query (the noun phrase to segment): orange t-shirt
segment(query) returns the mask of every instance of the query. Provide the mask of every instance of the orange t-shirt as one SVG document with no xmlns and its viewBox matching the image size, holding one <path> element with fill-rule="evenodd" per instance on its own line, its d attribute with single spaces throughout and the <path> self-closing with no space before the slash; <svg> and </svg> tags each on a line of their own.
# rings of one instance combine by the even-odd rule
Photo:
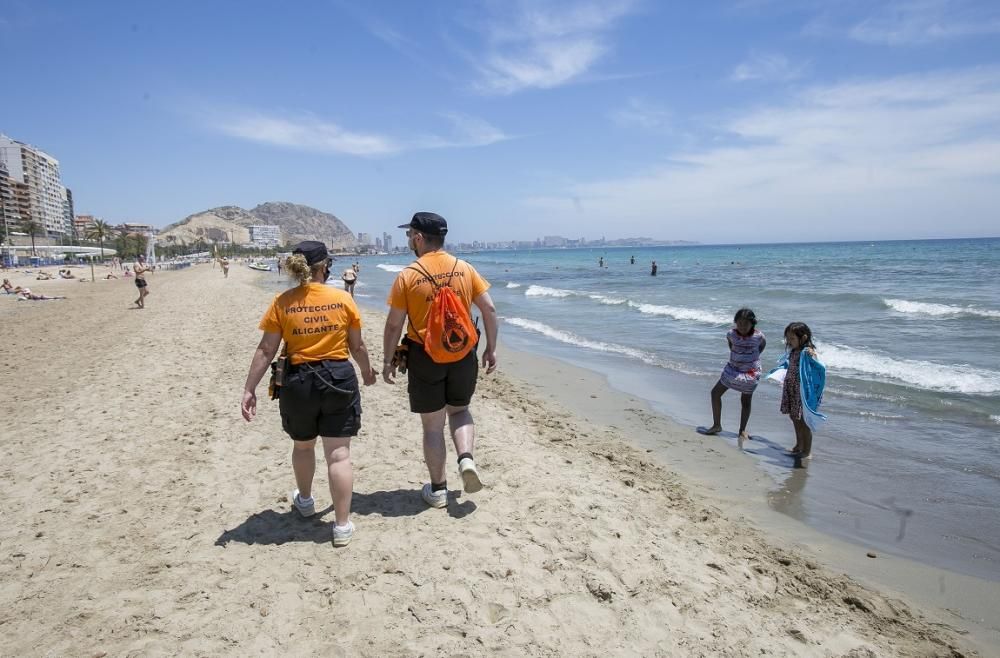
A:
<svg viewBox="0 0 1000 658">
<path fill-rule="evenodd" d="M 280 333 L 287 346 L 292 365 L 327 359 L 347 359 L 349 354 L 347 335 L 350 328 L 361 328 L 361 319 L 359 310 L 349 293 L 321 283 L 310 282 L 296 287 L 276 296 L 260 323 L 259 327 L 263 332 Z"/>
<path fill-rule="evenodd" d="M 409 319 L 407 334 L 410 339 L 422 343 L 426 331 L 427 317 L 435 292 L 435 287 L 417 267 L 416 269 L 403 269 L 396 278 L 386 303 L 393 308 L 406 311 Z M 432 276 L 439 285 L 449 284 L 470 313 L 473 300 L 489 289 L 490 285 L 469 263 L 459 259 L 456 267 L 456 257 L 440 250 L 423 255 L 416 262 Z M 454 275 L 448 278 L 454 267 Z"/>
</svg>

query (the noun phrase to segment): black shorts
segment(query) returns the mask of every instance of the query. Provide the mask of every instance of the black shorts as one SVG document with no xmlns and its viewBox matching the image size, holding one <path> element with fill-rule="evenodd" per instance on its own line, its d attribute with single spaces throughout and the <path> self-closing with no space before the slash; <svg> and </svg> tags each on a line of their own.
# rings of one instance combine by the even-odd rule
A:
<svg viewBox="0 0 1000 658">
<path fill-rule="evenodd" d="M 333 437 L 352 437 L 357 435 L 361 426 L 361 403 L 358 382 L 353 366 L 348 360 L 312 362 L 291 367 L 285 378 L 279 394 L 279 407 L 283 429 L 294 440 L 312 440 L 318 436 Z"/>
<path fill-rule="evenodd" d="M 135 286 L 138 288 L 143 288 L 148 286 L 147 282 L 143 279 L 137 278 L 135 281 Z"/>
<path fill-rule="evenodd" d="M 410 344 L 408 356 L 408 391 L 411 411 L 415 413 L 428 413 L 438 411 L 447 405 L 456 406 L 468 406 L 475 391 L 478 372 L 478 362 L 476 349 L 471 350 L 464 358 L 456 362 L 445 364 L 435 363 L 425 352 L 422 345 L 414 342 Z"/>
</svg>

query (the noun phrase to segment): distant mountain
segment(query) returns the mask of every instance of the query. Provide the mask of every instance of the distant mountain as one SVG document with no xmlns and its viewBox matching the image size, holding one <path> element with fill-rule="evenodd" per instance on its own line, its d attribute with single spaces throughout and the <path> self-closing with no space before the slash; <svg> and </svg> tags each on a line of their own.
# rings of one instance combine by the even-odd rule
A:
<svg viewBox="0 0 1000 658">
<path fill-rule="evenodd" d="M 266 202 L 248 211 L 236 206 L 224 206 L 199 212 L 164 228 L 157 237 L 157 241 L 169 244 L 190 244 L 202 240 L 208 243 L 223 242 L 250 243 L 249 227 L 256 225 L 273 225 L 281 227 L 282 243 L 296 243 L 303 240 L 316 240 L 324 242 L 333 250 L 351 250 L 358 244 L 355 235 L 336 215 L 320 211 L 312 207 L 284 202 Z"/>
</svg>

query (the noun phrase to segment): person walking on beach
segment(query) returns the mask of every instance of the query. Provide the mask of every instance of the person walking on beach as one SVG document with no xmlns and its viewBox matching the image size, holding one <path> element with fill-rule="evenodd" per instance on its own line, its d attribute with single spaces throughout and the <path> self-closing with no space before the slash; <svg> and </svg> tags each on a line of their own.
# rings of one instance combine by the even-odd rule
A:
<svg viewBox="0 0 1000 658">
<path fill-rule="evenodd" d="M 357 377 L 348 355 L 358 363 L 365 386 L 374 385 L 377 376 L 370 364 L 368 352 L 361 334 L 361 315 L 353 299 L 343 291 L 325 285 L 330 273 L 330 261 L 325 244 L 314 241 L 305 241 L 298 244 L 285 262 L 286 270 L 299 284 L 276 297 L 259 323 L 263 335 L 252 359 L 241 402 L 242 415 L 249 423 L 256 414 L 256 388 L 284 339 L 288 360 L 277 394 L 283 429 L 293 441 L 292 464 L 297 486 L 290 496 L 293 507 L 305 518 L 315 515 L 315 501 L 312 495 L 316 438 L 320 435 L 327 464 L 329 487 L 335 514 L 335 523 L 332 532 L 334 546 L 346 546 L 353 538 L 354 526 L 350 519 L 353 484 L 350 444 L 361 428 L 361 400 Z"/>
<path fill-rule="evenodd" d="M 152 269 L 146 264 L 144 255 L 139 254 L 136 261 L 133 265 L 133 269 L 135 278 L 135 286 L 137 287 L 139 296 L 134 302 L 138 308 L 144 309 L 144 301 L 149 292 L 148 284 L 146 280 L 146 274 Z"/>
<path fill-rule="evenodd" d="M 652 261 L 651 266 L 651 273 L 650 271 L 651 276 L 657 276 L 658 267 L 656 261 Z"/>
<path fill-rule="evenodd" d="M 224 278 L 228 278 L 230 263 L 227 257 L 223 256 L 220 260 L 220 265 L 224 275 Z"/>
<path fill-rule="evenodd" d="M 353 297 L 354 295 L 354 290 L 357 278 L 357 271 L 352 267 L 348 267 L 342 273 L 342 279 L 344 283 L 344 290 L 349 293 Z"/>
<path fill-rule="evenodd" d="M 790 416 L 796 436 L 796 442 L 790 453 L 798 461 L 797 465 L 811 456 L 813 434 L 827 418 L 818 411 L 825 386 L 825 366 L 818 360 L 810 328 L 805 323 L 793 322 L 786 327 L 784 334 L 787 351 L 776 369 L 769 373 L 769 377 L 783 370 L 782 395 L 780 405 L 780 413 Z"/>
<path fill-rule="evenodd" d="M 390 310 L 385 324 L 383 378 L 388 383 L 394 383 L 396 368 L 391 358 L 395 351 L 405 322 L 409 319 L 405 343 L 408 347 L 408 392 L 411 412 L 420 414 L 423 432 L 423 452 L 430 479 L 422 488 L 421 497 L 431 507 L 442 508 L 447 506 L 446 449 L 444 429 L 446 420 L 458 457 L 458 467 L 465 493 L 475 493 L 483 487 L 474 459 L 475 426 L 469 408 L 475 389 L 479 366 L 476 345 L 460 360 L 448 363 L 435 362 L 422 344 L 428 331 L 429 313 L 439 286 L 449 286 L 457 295 L 467 314 L 473 304 L 481 311 L 486 335 L 486 345 L 481 362 L 487 373 L 493 373 L 497 364 L 495 353 L 498 329 L 496 310 L 488 292 L 490 285 L 470 264 L 447 253 L 444 249 L 444 240 L 448 230 L 446 220 L 433 212 L 419 212 L 413 215 L 410 223 L 399 227 L 407 229 L 408 246 L 418 259 L 398 274 L 387 300 Z"/>
<path fill-rule="evenodd" d="M 766 340 L 763 333 L 756 329 L 757 320 L 753 311 L 748 308 L 740 308 L 734 316 L 734 326 L 726 335 L 730 351 L 730 357 L 718 381 L 711 391 L 711 403 L 713 418 L 712 426 L 701 431 L 707 435 L 715 435 L 721 431 L 722 396 L 729 389 L 741 392 L 741 414 L 739 432 L 739 441 L 744 441 L 750 438 L 746 428 L 751 412 L 752 396 L 758 384 L 761 374 L 761 355 L 766 346 Z"/>
</svg>

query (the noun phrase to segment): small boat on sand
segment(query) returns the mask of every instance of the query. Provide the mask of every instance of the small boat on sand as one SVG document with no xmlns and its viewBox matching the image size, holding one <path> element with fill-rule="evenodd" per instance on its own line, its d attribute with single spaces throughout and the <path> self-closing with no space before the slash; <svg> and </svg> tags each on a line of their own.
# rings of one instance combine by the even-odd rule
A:
<svg viewBox="0 0 1000 658">
<path fill-rule="evenodd" d="M 260 261 L 248 263 L 248 267 L 251 269 L 261 271 L 271 271 L 270 264 Z"/>
</svg>

